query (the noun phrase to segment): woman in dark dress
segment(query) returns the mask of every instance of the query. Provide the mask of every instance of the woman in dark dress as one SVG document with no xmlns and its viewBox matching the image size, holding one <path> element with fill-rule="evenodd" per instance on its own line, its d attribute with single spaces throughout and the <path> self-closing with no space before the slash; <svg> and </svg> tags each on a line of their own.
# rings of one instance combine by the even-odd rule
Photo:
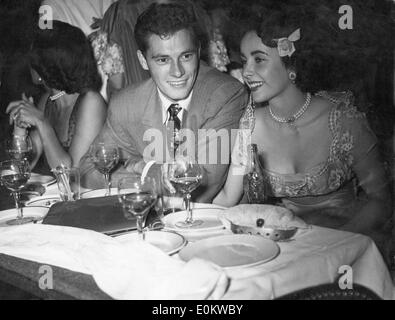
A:
<svg viewBox="0 0 395 320">
<path fill-rule="evenodd" d="M 45 86 L 46 92 L 36 104 L 31 97 L 27 97 L 23 94 L 21 100 L 11 102 L 7 108 L 7 112 L 10 116 L 10 123 L 16 122 L 17 126 L 30 128 L 30 134 L 33 141 L 35 156 L 34 164 L 43 152 L 51 169 L 61 164 L 68 166 L 78 166 L 81 158 L 87 151 L 90 145 L 102 127 L 106 117 L 107 107 L 103 98 L 99 93 L 101 81 L 91 47 L 88 40 L 80 29 L 59 21 L 53 21 L 53 29 L 38 29 L 29 57 L 32 78 L 34 83 Z"/>
</svg>

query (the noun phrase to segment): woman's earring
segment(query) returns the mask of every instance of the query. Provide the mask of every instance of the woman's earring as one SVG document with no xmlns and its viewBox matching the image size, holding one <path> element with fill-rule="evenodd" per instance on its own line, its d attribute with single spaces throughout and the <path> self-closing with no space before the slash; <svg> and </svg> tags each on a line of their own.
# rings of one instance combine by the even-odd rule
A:
<svg viewBox="0 0 395 320">
<path fill-rule="evenodd" d="M 42 78 L 40 77 L 37 79 L 39 83 L 42 83 Z"/>
<path fill-rule="evenodd" d="M 297 76 L 295 71 L 290 71 L 289 74 L 289 78 L 291 81 L 291 82 L 295 84 L 296 78 Z"/>
</svg>

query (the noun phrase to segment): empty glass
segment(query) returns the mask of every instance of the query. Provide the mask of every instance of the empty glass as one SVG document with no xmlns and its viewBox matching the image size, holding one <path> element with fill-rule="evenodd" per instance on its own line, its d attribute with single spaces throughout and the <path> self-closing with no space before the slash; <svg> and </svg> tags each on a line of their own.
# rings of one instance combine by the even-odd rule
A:
<svg viewBox="0 0 395 320">
<path fill-rule="evenodd" d="M 118 147 L 113 144 L 108 144 L 101 142 L 93 144 L 90 148 L 90 156 L 94 164 L 96 169 L 103 175 L 106 183 L 107 190 L 105 196 L 111 195 L 111 185 L 110 174 L 111 170 L 115 167 L 119 160 L 119 154 Z"/>
<path fill-rule="evenodd" d="M 80 199 L 80 173 L 79 168 L 74 168 L 76 167 L 69 168 L 61 166 L 56 167 L 58 168 L 52 170 L 56 177 L 60 198 L 64 201 L 72 201 Z"/>
<path fill-rule="evenodd" d="M 130 175 L 130 176 L 120 179 L 118 183 L 118 194 L 119 200 L 122 204 L 125 218 L 132 219 L 137 218 L 137 229 L 141 240 L 145 240 L 144 226 L 143 225 L 149 210 L 154 206 L 157 199 L 157 187 L 154 179 L 150 177 L 146 177 L 142 180 L 140 175 Z"/>
</svg>

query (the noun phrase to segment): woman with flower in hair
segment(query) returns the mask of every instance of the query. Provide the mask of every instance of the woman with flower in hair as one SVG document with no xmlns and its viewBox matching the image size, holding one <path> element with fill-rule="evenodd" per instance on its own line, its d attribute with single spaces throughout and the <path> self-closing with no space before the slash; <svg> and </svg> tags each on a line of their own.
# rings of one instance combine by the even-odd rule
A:
<svg viewBox="0 0 395 320">
<path fill-rule="evenodd" d="M 257 144 L 259 157 L 263 168 L 263 178 L 271 203 L 283 206 L 291 210 L 308 223 L 370 235 L 381 246 L 386 239 L 381 229 L 390 217 L 390 195 L 384 170 L 379 155 L 376 137 L 370 128 L 364 115 L 354 107 L 352 96 L 350 92 L 332 93 L 324 91 L 316 92 L 314 87 L 309 86 L 310 75 L 306 72 L 309 63 L 318 66 L 317 62 L 320 57 L 314 57 L 314 45 L 328 46 L 325 40 L 313 25 L 309 29 L 315 36 L 305 45 L 309 38 L 308 28 L 303 27 L 298 19 L 294 19 L 283 12 L 271 14 L 267 12 L 267 19 L 257 28 L 252 28 L 245 33 L 240 44 L 244 83 L 249 87 L 252 98 L 240 122 L 240 129 L 245 129 L 251 134 L 250 139 L 241 140 L 239 135 L 234 146 L 231 165 L 225 185 L 213 202 L 225 206 L 235 206 L 243 197 L 243 176 L 247 171 L 247 143 Z M 321 78 L 326 74 L 319 74 Z"/>
<path fill-rule="evenodd" d="M 8 106 L 6 111 L 10 118 L 10 124 L 15 123 L 18 127 L 27 128 L 33 141 L 35 157 L 32 163 L 33 167 L 43 152 L 51 169 L 61 165 L 78 167 L 80 159 L 87 151 L 90 145 L 102 127 L 106 118 L 107 106 L 99 91 L 101 86 L 101 81 L 89 41 L 80 29 L 60 21 L 53 21 L 53 29 L 38 29 L 29 56 L 32 79 L 35 84 L 43 86 L 47 92 L 36 104 L 31 97 L 23 95 L 21 100 L 11 102 Z"/>
</svg>

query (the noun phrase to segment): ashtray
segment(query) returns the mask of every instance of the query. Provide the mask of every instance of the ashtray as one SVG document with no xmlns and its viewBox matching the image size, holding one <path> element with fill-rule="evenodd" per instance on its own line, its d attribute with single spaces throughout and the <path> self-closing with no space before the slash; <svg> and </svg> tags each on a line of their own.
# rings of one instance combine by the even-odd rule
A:
<svg viewBox="0 0 395 320">
<path fill-rule="evenodd" d="M 257 226 L 249 226 L 237 225 L 230 221 L 231 231 L 236 234 L 244 234 L 259 235 L 265 238 L 270 239 L 274 241 L 283 241 L 288 240 L 294 236 L 299 228 L 293 226 L 289 227 L 284 227 L 272 226 L 268 225 L 264 226 L 263 223 L 259 223 L 259 221 L 264 219 L 258 219 Z"/>
</svg>

